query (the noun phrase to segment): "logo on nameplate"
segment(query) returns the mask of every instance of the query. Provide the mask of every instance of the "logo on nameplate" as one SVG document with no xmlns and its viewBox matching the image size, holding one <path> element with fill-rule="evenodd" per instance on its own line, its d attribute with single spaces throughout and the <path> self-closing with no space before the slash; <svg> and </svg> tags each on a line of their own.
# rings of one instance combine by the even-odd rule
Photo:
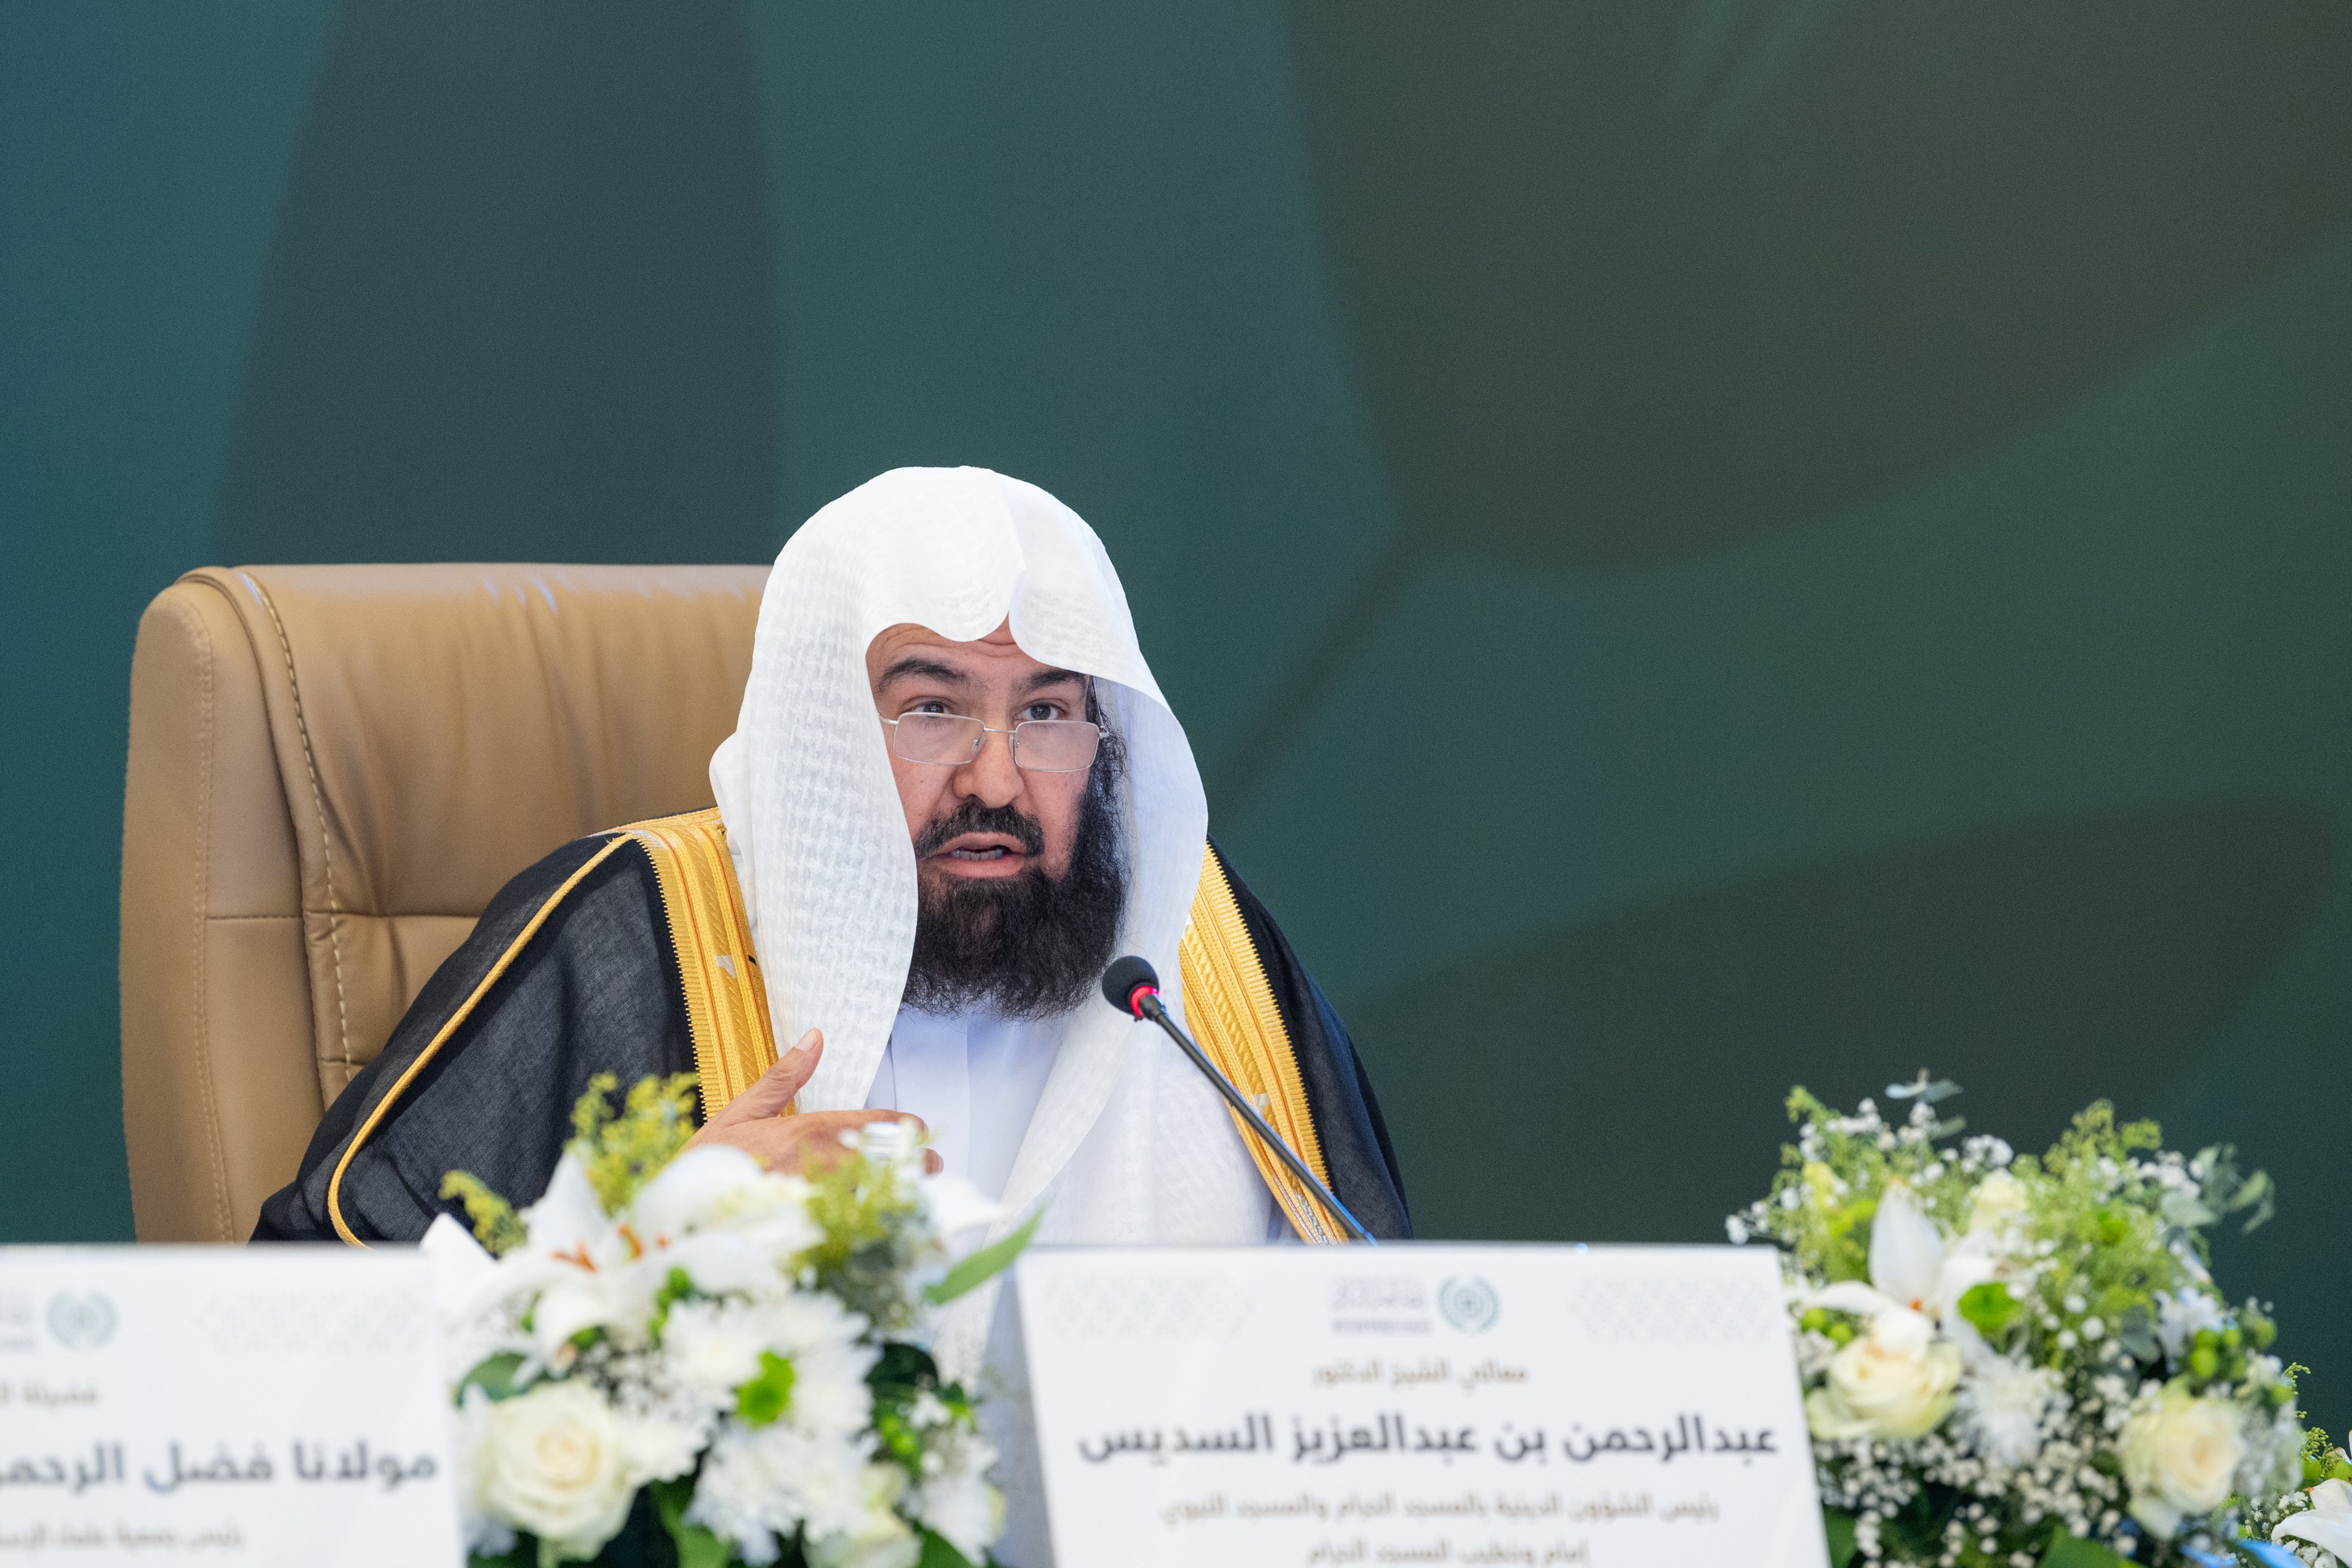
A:
<svg viewBox="0 0 2352 1568">
<path fill-rule="evenodd" d="M 1429 1292 L 1422 1277 L 1412 1275 L 1349 1275 L 1331 1280 L 1328 1297 L 1332 1329 L 1335 1333 L 1381 1334 L 1424 1334 L 1431 1332 Z"/>
<path fill-rule="evenodd" d="M 1480 1333 L 1493 1326 L 1499 1313 L 1500 1301 L 1495 1288 L 1482 1277 L 1473 1275 L 1449 1278 L 1442 1283 L 1437 1297 L 1438 1311 L 1452 1328 L 1465 1333 Z"/>
<path fill-rule="evenodd" d="M 116 1327 L 116 1313 L 106 1295 L 94 1291 L 80 1294 L 63 1291 L 51 1299 L 46 1319 L 52 1336 L 66 1348 L 87 1351 L 97 1349 L 111 1338 Z"/>
</svg>

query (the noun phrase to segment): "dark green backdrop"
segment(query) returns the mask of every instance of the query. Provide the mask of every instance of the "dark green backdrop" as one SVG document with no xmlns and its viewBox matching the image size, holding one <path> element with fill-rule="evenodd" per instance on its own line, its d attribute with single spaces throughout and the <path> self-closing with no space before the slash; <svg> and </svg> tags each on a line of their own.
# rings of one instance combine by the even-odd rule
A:
<svg viewBox="0 0 2352 1568">
<path fill-rule="evenodd" d="M 1130 583 L 1148 650 L 1197 744 L 1219 832 L 1359 1030 L 1431 1236 L 1704 1239 L 1767 1178 L 1790 1081 L 1848 1099 L 1927 1064 L 1964 1081 L 1976 1125 L 2035 1145 L 2098 1093 L 2194 1145 L 2232 1137 L 2284 1186 L 2276 1226 L 2221 1249 L 2227 1282 L 2276 1299 L 2329 1422 L 2352 1416 L 2352 1238 L 2342 1174 L 2352 962 L 2352 5 L 2194 0 L 1527 0 L 758 5 L 424 0 L 195 6 L 31 0 L 0 10 L 0 716 L 13 884 L 0 905 L 0 1237 L 128 1237 L 115 1054 L 115 880 L 127 667 L 138 609 L 181 570 L 205 562 L 453 559 L 761 560 L 814 506 L 889 465 L 981 462 L 1045 484 L 1097 524 Z"/>
</svg>

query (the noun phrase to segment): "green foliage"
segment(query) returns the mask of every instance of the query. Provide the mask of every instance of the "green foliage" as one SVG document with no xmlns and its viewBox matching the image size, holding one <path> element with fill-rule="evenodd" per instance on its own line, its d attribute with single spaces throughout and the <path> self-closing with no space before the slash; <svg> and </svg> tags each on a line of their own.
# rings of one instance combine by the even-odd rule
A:
<svg viewBox="0 0 2352 1568">
<path fill-rule="evenodd" d="M 2095 1542 L 2061 1532 L 2056 1534 L 2041 1558 L 2040 1568 L 2127 1568 L 2127 1561 Z"/>
<path fill-rule="evenodd" d="M 689 1073 L 645 1077 L 628 1090 L 622 1109 L 615 1115 L 610 1102 L 618 1082 L 611 1072 L 595 1074 L 572 1110 L 573 1136 L 566 1149 L 577 1158 L 606 1214 L 617 1214 L 631 1203 L 639 1190 L 683 1149 L 695 1134 L 696 1075 Z"/>
<path fill-rule="evenodd" d="M 505 1352 L 488 1357 L 469 1371 L 455 1391 L 453 1402 L 461 1402 L 467 1387 L 480 1387 L 492 1401 L 508 1398 L 522 1391 L 515 1383 L 515 1376 L 525 1362 L 525 1356 L 520 1352 Z"/>
<path fill-rule="evenodd" d="M 788 1410 L 797 1374 L 791 1361 L 770 1351 L 761 1352 L 761 1373 L 737 1388 L 736 1415 L 747 1426 L 757 1427 L 772 1425 Z"/>
<path fill-rule="evenodd" d="M 916 1568 L 976 1568 L 973 1564 L 943 1538 L 927 1528 L 921 1534 L 921 1553 Z"/>
<path fill-rule="evenodd" d="M 1846 1568 L 1858 1552 L 1854 1515 L 1846 1510 L 1825 1507 L 1823 1513 L 1831 1568 Z"/>
<path fill-rule="evenodd" d="M 656 1342 L 659 1342 L 667 1327 L 670 1309 L 679 1301 L 692 1299 L 700 1295 L 689 1275 L 683 1269 L 673 1266 L 667 1272 L 663 1285 L 654 1297 L 654 1311 L 648 1325 L 649 1337 Z"/>
<path fill-rule="evenodd" d="M 1960 1315 L 1990 1339 L 1999 1339 L 2023 1309 L 2023 1304 L 2011 1294 L 2005 1282 L 1991 1281 L 1972 1287 L 1960 1295 L 1958 1305 Z"/>
<path fill-rule="evenodd" d="M 451 1171 L 445 1176 L 439 1190 L 441 1198 L 458 1197 L 466 1209 L 478 1240 L 494 1256 L 502 1255 L 527 1240 L 526 1228 L 510 1203 L 469 1172 Z"/>
<path fill-rule="evenodd" d="M 2038 1292 L 2046 1303 L 2079 1296 L 2086 1307 L 2066 1318 L 2096 1317 L 2108 1325 L 2153 1322 L 2155 1292 L 2180 1288 L 2189 1276 L 2170 1246 L 2175 1228 L 2163 1215 L 2168 1194 L 2133 1156 L 2162 1146 L 2159 1129 L 2152 1121 L 2118 1124 L 2109 1103 L 2100 1101 L 2076 1117 L 2071 1128 L 2045 1155 L 2019 1157 L 2012 1171 L 2032 1194 L 2032 1235 L 2053 1244 L 2038 1279 Z M 2065 1354 L 2047 1333 L 2036 1332 L 2032 1354 L 2047 1364 L 2059 1365 Z M 2134 1335 L 2137 1349 L 2153 1348 L 2143 1336 Z"/>
<path fill-rule="evenodd" d="M 936 1364 L 927 1351 L 905 1342 L 887 1342 L 866 1379 L 874 1400 L 874 1427 L 882 1452 L 906 1469 L 910 1481 L 921 1481 L 924 1438 L 911 1415 L 916 1403 L 927 1395 L 938 1400 L 953 1420 L 969 1426 L 973 1415 L 972 1402 L 960 1385 L 940 1383 Z"/>
<path fill-rule="evenodd" d="M 814 1288 L 837 1295 L 850 1309 L 865 1315 L 879 1333 L 887 1333 L 909 1326 L 915 1305 L 901 1287 L 905 1275 L 916 1265 L 924 1233 L 919 1192 L 896 1166 L 853 1150 L 812 1176 L 808 1212 L 822 1229 L 824 1239 L 802 1256 L 803 1266 L 814 1272 Z"/>
<path fill-rule="evenodd" d="M 922 1348 L 902 1342 L 889 1342 L 868 1374 L 867 1382 L 874 1397 L 874 1427 L 883 1450 L 908 1469 L 911 1479 L 920 1479 L 921 1437 L 909 1416 L 910 1408 L 923 1392 L 940 1392 L 936 1363 Z M 959 1413 L 970 1410 L 956 1389 Z"/>
<path fill-rule="evenodd" d="M 2352 1480 L 2352 1459 L 2347 1459 L 2345 1450 L 2336 1446 L 2323 1428 L 2306 1429 L 2302 1456 L 2302 1484 L 2308 1488 L 2330 1479 Z"/>
<path fill-rule="evenodd" d="M 661 1521 L 676 1548 L 679 1568 L 726 1568 L 732 1557 L 728 1542 L 705 1527 L 686 1521 L 683 1515 L 692 1498 L 695 1482 L 690 1476 L 650 1484 L 649 1489 Z"/>
<path fill-rule="evenodd" d="M 2166 1207 L 2166 1216 L 2185 1229 L 2201 1229 L 2238 1212 L 2247 1217 L 2241 1234 L 2252 1234 L 2277 1212 L 2277 1194 L 2270 1184 L 2270 1173 L 2260 1170 L 2248 1176 L 2237 1169 L 2237 1145 L 2220 1143 L 2204 1146 L 2189 1163 L 2189 1175 L 2197 1178 L 2197 1197 L 2180 1200 L 2177 1214 Z"/>
<path fill-rule="evenodd" d="M 930 1303 L 942 1306 L 972 1290 L 1009 1267 L 1030 1241 L 1044 1215 L 1041 1209 L 1014 1231 L 990 1246 L 973 1252 L 957 1263 L 940 1281 L 927 1288 L 925 1293 Z"/>
</svg>

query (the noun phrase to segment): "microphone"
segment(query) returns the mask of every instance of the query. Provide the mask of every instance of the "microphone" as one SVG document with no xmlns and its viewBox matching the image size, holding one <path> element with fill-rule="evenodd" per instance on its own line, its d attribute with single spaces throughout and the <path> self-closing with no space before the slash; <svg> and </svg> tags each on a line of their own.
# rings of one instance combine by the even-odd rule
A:
<svg viewBox="0 0 2352 1568">
<path fill-rule="evenodd" d="M 1134 1018 L 1157 1022 L 1226 1100 L 1235 1113 L 1344 1227 L 1366 1245 L 1379 1245 L 1377 1241 L 1267 1124 L 1193 1040 L 1178 1027 L 1160 999 L 1157 975 L 1150 962 L 1132 955 L 1115 959 L 1103 975 L 1102 988 L 1106 1000 Z"/>
</svg>

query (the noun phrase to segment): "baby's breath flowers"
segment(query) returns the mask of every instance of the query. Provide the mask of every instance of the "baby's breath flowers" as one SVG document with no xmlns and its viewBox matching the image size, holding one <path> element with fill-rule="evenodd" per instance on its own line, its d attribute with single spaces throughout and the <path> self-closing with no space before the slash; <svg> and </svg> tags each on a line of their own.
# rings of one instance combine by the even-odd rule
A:
<svg viewBox="0 0 2352 1568">
<path fill-rule="evenodd" d="M 2118 1124 L 2106 1103 L 2094 1104 L 2044 1155 L 2023 1155 L 1937 1110 L 1958 1088 L 1921 1077 L 1887 1092 L 1909 1110 L 1890 1121 L 1872 1100 L 1843 1114 L 1800 1089 L 1788 1101 L 1798 1133 L 1769 1194 L 1726 1222 L 1730 1239 L 1780 1247 L 1817 1469 L 1836 1553 L 1891 1568 L 2036 1568 L 2039 1564 L 2280 1563 L 2283 1549 L 2326 1568 L 2326 1540 L 2352 1543 L 2352 1465 L 2300 1424 L 2294 1368 L 2271 1353 L 2276 1328 L 2258 1302 L 2231 1303 L 2211 1282 L 2203 1230 L 2229 1215 L 2253 1228 L 2271 1211 L 2268 1177 L 2240 1174 L 2226 1145 L 2189 1157 L 2163 1150 L 2154 1124 Z"/>
</svg>

